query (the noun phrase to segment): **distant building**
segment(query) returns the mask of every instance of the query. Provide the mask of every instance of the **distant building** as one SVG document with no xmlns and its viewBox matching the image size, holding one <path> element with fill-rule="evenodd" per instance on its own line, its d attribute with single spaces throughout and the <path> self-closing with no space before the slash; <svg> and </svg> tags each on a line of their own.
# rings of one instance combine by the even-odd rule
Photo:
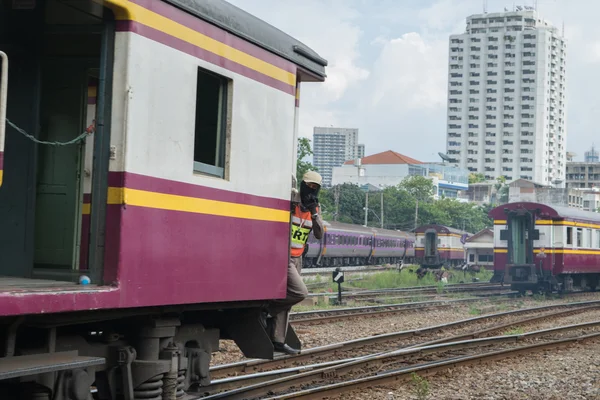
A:
<svg viewBox="0 0 600 400">
<path fill-rule="evenodd" d="M 355 159 L 361 157 L 361 152 L 364 156 L 364 145 L 358 143 L 358 129 L 354 128 L 324 127 L 314 127 L 313 138 L 313 165 L 318 168 L 319 172 L 323 178 L 323 187 L 330 187 L 332 179 L 332 169 L 342 165 L 346 160 Z"/>
<path fill-rule="evenodd" d="M 533 202 L 558 206 L 565 206 L 583 209 L 583 191 L 570 188 L 557 188 L 547 185 L 540 184 L 535 182 L 523 179 L 519 179 L 509 183 L 509 203 L 518 202 Z"/>
<path fill-rule="evenodd" d="M 600 156 L 598 151 L 596 151 L 594 146 L 592 144 L 591 150 L 584 153 L 584 161 L 587 163 L 598 163 L 600 160 Z"/>
<path fill-rule="evenodd" d="M 564 180 L 566 151 L 566 60 L 567 43 L 560 30 L 545 21 L 531 9 L 517 9 L 516 11 L 478 14 L 467 17 L 465 31 L 449 37 L 447 139 L 446 154 L 462 167 L 472 172 L 485 174 L 486 180 L 493 180 L 500 176 L 506 176 L 508 181 L 523 178 L 549 184 Z"/>
<path fill-rule="evenodd" d="M 566 188 L 585 188 L 587 189 L 596 187 L 600 187 L 600 162 L 567 162 L 566 167 Z"/>
<path fill-rule="evenodd" d="M 466 191 L 468 187 L 468 174 L 466 170 L 440 163 L 425 163 L 390 150 L 361 158 L 358 166 L 355 160 L 348 160 L 340 167 L 333 168 L 332 181 L 333 185 L 348 183 L 360 185 L 370 184 L 380 188 L 397 185 L 408 176 L 423 176 L 432 180 L 435 188 L 434 198 L 448 197 L 457 198 L 460 191 Z"/>
<path fill-rule="evenodd" d="M 474 265 L 488 267 L 488 268 L 493 267 L 493 254 L 494 242 L 493 231 L 487 228 L 478 232 L 474 235 L 468 238 L 464 244 L 466 261 L 468 266 L 472 266 Z"/>
<path fill-rule="evenodd" d="M 365 157 L 365 145 L 363 144 L 358 144 L 357 153 L 357 158 L 361 158 Z"/>
</svg>

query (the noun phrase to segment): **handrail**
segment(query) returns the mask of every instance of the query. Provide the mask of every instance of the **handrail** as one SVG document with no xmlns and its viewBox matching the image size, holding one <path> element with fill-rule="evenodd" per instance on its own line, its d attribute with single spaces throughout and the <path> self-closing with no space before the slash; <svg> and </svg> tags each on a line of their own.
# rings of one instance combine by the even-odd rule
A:
<svg viewBox="0 0 600 400">
<path fill-rule="evenodd" d="M 1 61 L 0 66 L 1 70 L 0 83 L 0 187 L 2 184 L 3 172 L 4 148 L 5 142 L 6 120 L 7 98 L 8 72 L 8 57 L 5 52 L 0 51 L 0 57 Z"/>
</svg>

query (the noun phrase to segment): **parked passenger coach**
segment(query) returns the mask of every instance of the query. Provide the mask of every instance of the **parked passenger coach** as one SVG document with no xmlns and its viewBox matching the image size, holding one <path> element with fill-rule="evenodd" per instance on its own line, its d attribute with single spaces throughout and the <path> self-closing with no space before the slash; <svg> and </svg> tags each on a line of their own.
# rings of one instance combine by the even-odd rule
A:
<svg viewBox="0 0 600 400">
<path fill-rule="evenodd" d="M 472 235 L 471 233 L 442 225 L 434 224 L 430 224 L 421 226 L 415 229 L 415 257 L 418 264 L 425 268 L 438 268 L 444 266 L 455 266 L 465 262 L 464 245 L 466 239 Z"/>
<path fill-rule="evenodd" d="M 532 290 L 539 291 L 584 289 L 589 288 L 593 289 L 598 286 L 600 275 L 600 214 L 569 207 L 550 206 L 537 203 L 520 202 L 506 204 L 492 209 L 488 214 L 494 221 L 494 275 L 491 281 L 509 283 L 512 289 L 521 291 Z"/>
<path fill-rule="evenodd" d="M 324 81 L 326 61 L 304 44 L 223 0 L 47 0 L 43 1 L 2 1 L 0 7 L 1 82 L 0 111 L 7 105 L 7 130 L 0 130 L 0 398 L 21 392 L 19 400 L 89 400 L 91 386 L 97 387 L 96 399 L 150 399 L 171 398 L 175 385 L 179 399 L 190 386 L 209 384 L 209 361 L 221 337 L 234 339 L 246 357 L 273 358 L 273 347 L 258 317 L 266 301 L 285 297 L 290 240 L 290 175 L 295 168 L 300 83 Z M 298 348 L 297 337 L 290 327 L 287 343 Z M 0 127 L 5 128 L 4 115 L 0 115 Z"/>
</svg>

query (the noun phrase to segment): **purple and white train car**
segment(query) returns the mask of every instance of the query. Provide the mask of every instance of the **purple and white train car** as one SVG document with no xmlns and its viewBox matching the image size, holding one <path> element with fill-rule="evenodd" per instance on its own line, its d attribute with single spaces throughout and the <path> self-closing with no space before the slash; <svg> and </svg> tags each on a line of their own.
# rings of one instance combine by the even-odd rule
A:
<svg viewBox="0 0 600 400">
<path fill-rule="evenodd" d="M 311 233 L 308 243 L 309 248 L 304 258 L 304 266 L 337 266 L 360 265 L 406 262 L 410 262 L 414 256 L 414 235 L 411 233 L 336 222 L 324 222 L 325 228 L 325 234 L 321 240 L 317 240 Z"/>
</svg>

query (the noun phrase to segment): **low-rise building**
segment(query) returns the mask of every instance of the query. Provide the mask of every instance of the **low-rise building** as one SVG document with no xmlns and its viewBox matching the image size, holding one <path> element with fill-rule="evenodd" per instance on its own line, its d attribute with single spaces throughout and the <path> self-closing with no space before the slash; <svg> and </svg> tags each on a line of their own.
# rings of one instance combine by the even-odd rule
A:
<svg viewBox="0 0 600 400">
<path fill-rule="evenodd" d="M 509 183 L 509 192 L 508 203 L 519 202 L 534 202 L 551 205 L 560 206 L 565 206 L 583 209 L 583 191 L 571 188 L 558 188 L 523 179 L 519 179 Z"/>
<path fill-rule="evenodd" d="M 464 244 L 465 254 L 465 260 L 468 266 L 481 266 L 489 268 L 493 268 L 493 250 L 494 246 L 493 239 L 493 231 L 487 228 L 478 232 L 466 240 Z"/>
<path fill-rule="evenodd" d="M 332 185 L 348 183 L 356 184 L 360 186 L 368 184 L 381 188 L 397 185 L 409 176 L 423 176 L 431 179 L 435 188 L 434 198 L 446 197 L 457 198 L 460 191 L 466 191 L 468 187 L 468 171 L 442 163 L 425 163 L 390 150 L 384 152 L 364 157 L 357 160 L 346 161 L 343 166 L 333 168 Z"/>
</svg>

